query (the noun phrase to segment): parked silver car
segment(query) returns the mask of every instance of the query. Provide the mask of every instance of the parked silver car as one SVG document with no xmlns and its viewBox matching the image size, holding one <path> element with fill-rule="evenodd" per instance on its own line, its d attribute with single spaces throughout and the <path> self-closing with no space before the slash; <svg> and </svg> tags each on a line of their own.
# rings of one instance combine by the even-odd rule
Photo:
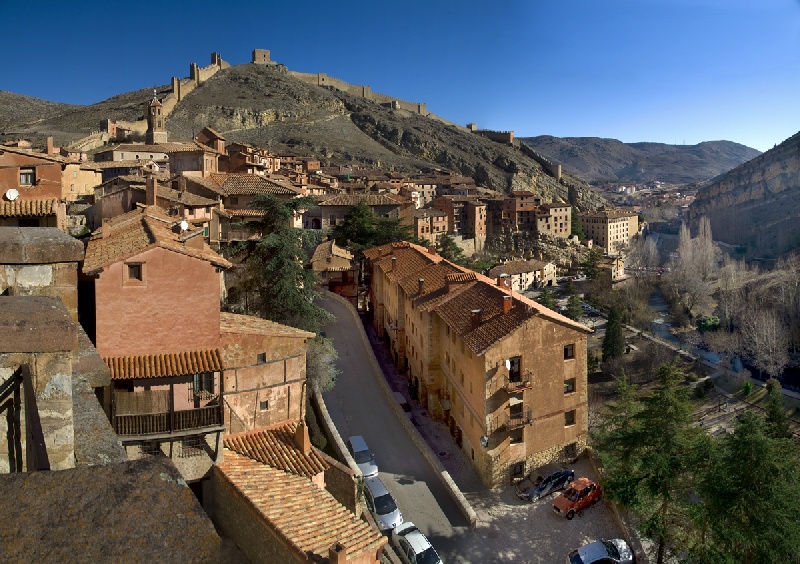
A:
<svg viewBox="0 0 800 564">
<path fill-rule="evenodd" d="M 352 436 L 348 438 L 347 445 L 348 449 L 364 478 L 378 475 L 378 468 L 374 461 L 374 454 L 371 452 L 362 436 Z"/>
<path fill-rule="evenodd" d="M 402 561 L 406 564 L 441 564 L 441 560 L 433 547 L 427 539 L 412 522 L 405 522 L 392 530 L 391 537 L 391 543 Z"/>
<path fill-rule="evenodd" d="M 364 494 L 367 507 L 382 531 L 390 530 L 403 523 L 403 518 L 395 501 L 382 482 L 377 476 L 364 479 Z"/>
</svg>

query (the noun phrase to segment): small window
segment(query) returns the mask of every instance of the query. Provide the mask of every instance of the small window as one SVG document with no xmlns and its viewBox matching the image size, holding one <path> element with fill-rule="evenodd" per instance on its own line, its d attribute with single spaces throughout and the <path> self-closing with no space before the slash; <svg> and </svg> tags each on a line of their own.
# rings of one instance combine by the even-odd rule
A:
<svg viewBox="0 0 800 564">
<path fill-rule="evenodd" d="M 268 410 L 269 408 L 269 401 L 267 400 L 261 400 L 259 403 L 259 409 L 262 411 Z"/>
<path fill-rule="evenodd" d="M 564 358 L 565 360 L 574 359 L 574 344 L 569 344 L 564 346 Z"/>
<path fill-rule="evenodd" d="M 238 198 L 236 197 L 231 197 L 230 200 L 230 204 L 233 205 L 238 205 Z"/>
<path fill-rule="evenodd" d="M 203 232 L 204 237 L 208 237 L 209 235 L 209 227 L 204 225 Z"/>
<path fill-rule="evenodd" d="M 77 171 L 73 171 L 73 178 L 77 178 Z"/>
<path fill-rule="evenodd" d="M 564 381 L 564 393 L 567 394 L 575 392 L 575 385 L 576 381 L 575 378 L 571 378 Z"/>
<path fill-rule="evenodd" d="M 257 358 L 257 364 L 265 364 L 267 360 L 266 356 L 266 352 L 262 352 L 264 353 L 258 353 Z"/>
<path fill-rule="evenodd" d="M 35 168 L 26 168 L 24 169 L 20 169 L 20 177 L 19 184 L 22 186 L 31 186 L 35 184 Z"/>
<path fill-rule="evenodd" d="M 572 411 L 565 412 L 565 427 L 575 425 L 575 410 L 570 410 Z"/>
<path fill-rule="evenodd" d="M 128 263 L 127 266 L 127 272 L 129 280 L 143 281 L 143 268 L 141 263 Z"/>
</svg>

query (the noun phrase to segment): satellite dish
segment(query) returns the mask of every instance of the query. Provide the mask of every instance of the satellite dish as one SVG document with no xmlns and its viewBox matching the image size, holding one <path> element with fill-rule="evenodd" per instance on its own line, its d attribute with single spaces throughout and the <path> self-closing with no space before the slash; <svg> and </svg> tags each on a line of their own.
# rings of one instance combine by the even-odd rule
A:
<svg viewBox="0 0 800 564">
<path fill-rule="evenodd" d="M 505 362 L 505 366 L 507 370 L 510 370 L 511 366 L 511 364 L 510 359 L 506 359 Z"/>
<path fill-rule="evenodd" d="M 184 220 L 180 222 L 180 227 L 182 231 L 187 231 L 189 227 L 189 223 L 185 220 Z"/>
<path fill-rule="evenodd" d="M 504 281 L 505 286 L 510 287 L 511 285 L 511 280 L 508 278 L 507 277 Z"/>
<path fill-rule="evenodd" d="M 17 189 L 11 188 L 5 193 L 6 197 L 9 201 L 13 201 L 17 199 L 19 197 L 19 193 Z"/>
</svg>

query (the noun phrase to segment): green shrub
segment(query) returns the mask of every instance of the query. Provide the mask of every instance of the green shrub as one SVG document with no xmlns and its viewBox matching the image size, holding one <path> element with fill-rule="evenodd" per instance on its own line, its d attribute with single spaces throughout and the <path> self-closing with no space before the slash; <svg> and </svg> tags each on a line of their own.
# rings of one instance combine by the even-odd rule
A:
<svg viewBox="0 0 800 564">
<path fill-rule="evenodd" d="M 699 317 L 696 321 L 696 327 L 701 333 L 709 331 L 716 331 L 720 326 L 720 322 L 717 316 L 712 315 L 710 316 L 705 316 Z"/>
<path fill-rule="evenodd" d="M 709 391 L 713 390 L 715 385 L 712 379 L 710 378 L 709 378 L 704 381 L 703 385 L 706 390 Z"/>
<path fill-rule="evenodd" d="M 707 397 L 707 392 L 704 386 L 697 386 L 695 389 L 695 394 L 698 399 L 702 399 L 706 397 Z"/>
<path fill-rule="evenodd" d="M 748 396 L 752 391 L 753 387 L 752 383 L 750 381 L 746 381 L 742 386 L 741 391 L 744 396 Z"/>
<path fill-rule="evenodd" d="M 779 381 L 775 378 L 769 378 L 766 383 L 766 390 L 768 394 L 772 394 L 773 391 L 776 390 L 780 391 L 781 385 Z"/>
</svg>

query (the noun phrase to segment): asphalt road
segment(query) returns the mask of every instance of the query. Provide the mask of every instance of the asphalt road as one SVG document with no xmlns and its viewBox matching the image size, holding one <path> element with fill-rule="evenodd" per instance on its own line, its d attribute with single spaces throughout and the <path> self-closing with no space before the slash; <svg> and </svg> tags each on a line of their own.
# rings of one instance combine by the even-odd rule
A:
<svg viewBox="0 0 800 564">
<path fill-rule="evenodd" d="M 323 395 L 333 422 L 344 440 L 353 435 L 362 435 L 374 453 L 380 478 L 397 502 L 405 521 L 413 521 L 422 532 L 431 539 L 436 549 L 448 552 L 453 549 L 456 538 L 468 533 L 468 523 L 433 469 L 424 458 L 403 428 L 376 379 L 383 378 L 383 374 L 375 374 L 363 341 L 359 334 L 360 328 L 344 305 L 331 298 L 322 298 L 319 303 L 337 319 L 323 328 L 328 338 L 332 339 L 339 356 L 337 365 L 341 372 L 333 389 Z"/>
</svg>

